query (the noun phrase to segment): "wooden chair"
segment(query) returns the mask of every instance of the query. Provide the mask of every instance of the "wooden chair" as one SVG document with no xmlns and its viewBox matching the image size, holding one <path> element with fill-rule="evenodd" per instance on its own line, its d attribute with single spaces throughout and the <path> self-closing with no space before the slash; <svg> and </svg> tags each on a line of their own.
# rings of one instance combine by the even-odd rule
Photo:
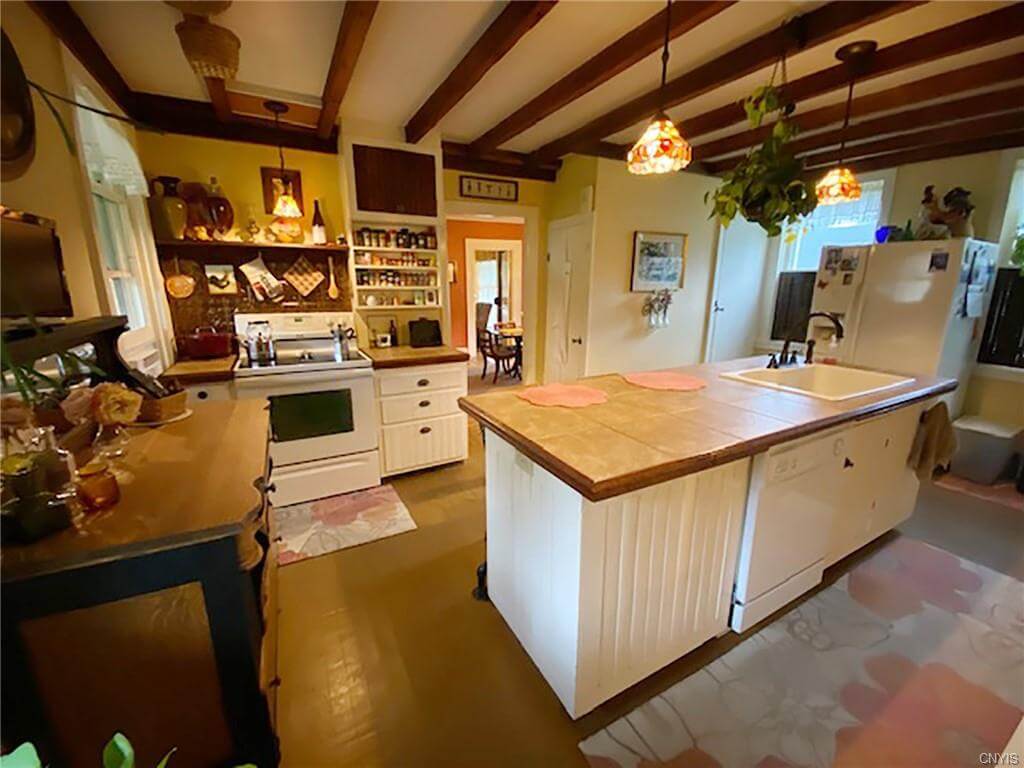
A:
<svg viewBox="0 0 1024 768">
<path fill-rule="evenodd" d="M 486 302 L 479 302 L 475 304 L 476 316 L 475 327 L 477 331 L 483 329 L 487 329 L 490 316 L 493 304 Z"/>
<path fill-rule="evenodd" d="M 477 349 L 482 356 L 484 363 L 481 379 L 486 378 L 489 359 L 494 360 L 495 367 L 493 383 L 497 383 L 498 374 L 503 371 L 509 375 L 515 367 L 517 356 L 516 349 L 505 346 L 497 335 L 484 328 L 477 328 Z"/>
</svg>

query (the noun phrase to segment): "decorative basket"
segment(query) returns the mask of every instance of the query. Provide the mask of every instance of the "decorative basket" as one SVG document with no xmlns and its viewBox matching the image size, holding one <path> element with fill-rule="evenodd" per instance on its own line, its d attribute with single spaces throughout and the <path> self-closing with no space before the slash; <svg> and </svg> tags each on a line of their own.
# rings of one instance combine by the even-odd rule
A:
<svg viewBox="0 0 1024 768">
<path fill-rule="evenodd" d="M 144 398 L 137 422 L 163 422 L 180 415 L 185 411 L 187 402 L 187 392 L 184 390 L 160 399 Z"/>
<path fill-rule="evenodd" d="M 174 27 L 186 58 L 193 69 L 200 77 L 221 78 L 227 80 L 234 79 L 238 69 L 240 42 L 239 38 L 226 28 L 197 17 L 188 16 Z"/>
</svg>

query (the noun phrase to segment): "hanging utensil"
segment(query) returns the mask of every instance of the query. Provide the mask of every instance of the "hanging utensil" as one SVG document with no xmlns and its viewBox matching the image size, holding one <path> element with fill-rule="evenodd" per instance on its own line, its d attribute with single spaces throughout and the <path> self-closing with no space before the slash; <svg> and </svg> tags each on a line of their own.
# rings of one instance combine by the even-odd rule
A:
<svg viewBox="0 0 1024 768">
<path fill-rule="evenodd" d="M 169 295 L 176 299 L 185 299 L 191 296 L 194 292 L 196 283 L 195 279 L 190 276 L 181 273 L 177 254 L 173 260 L 175 274 L 168 276 L 165 280 L 165 287 Z"/>
<path fill-rule="evenodd" d="M 333 256 L 329 255 L 328 257 L 329 273 L 329 278 L 328 297 L 333 300 L 337 300 L 341 294 L 336 283 Z"/>
</svg>

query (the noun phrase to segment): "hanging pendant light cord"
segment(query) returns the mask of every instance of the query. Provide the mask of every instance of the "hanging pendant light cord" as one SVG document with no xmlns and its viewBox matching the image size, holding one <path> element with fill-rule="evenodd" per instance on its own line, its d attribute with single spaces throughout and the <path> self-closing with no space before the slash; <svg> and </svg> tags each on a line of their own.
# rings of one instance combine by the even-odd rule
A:
<svg viewBox="0 0 1024 768">
<path fill-rule="evenodd" d="M 660 91 L 660 111 L 665 112 L 664 94 L 667 77 L 667 66 L 669 58 L 669 49 L 671 22 L 672 0 L 667 0 L 666 19 L 664 38 L 663 50 L 661 58 L 662 64 Z"/>
<path fill-rule="evenodd" d="M 839 166 L 843 165 L 848 125 L 850 118 L 852 101 L 852 97 L 854 85 L 854 78 L 851 77 L 848 88 L 848 95 L 846 105 L 843 125 L 841 133 L 841 142 L 839 150 Z"/>
<path fill-rule="evenodd" d="M 278 147 L 280 168 L 283 172 L 284 168 L 283 146 L 280 141 L 279 113 L 275 112 L 274 114 L 275 130 L 278 133 L 279 139 Z"/>
</svg>

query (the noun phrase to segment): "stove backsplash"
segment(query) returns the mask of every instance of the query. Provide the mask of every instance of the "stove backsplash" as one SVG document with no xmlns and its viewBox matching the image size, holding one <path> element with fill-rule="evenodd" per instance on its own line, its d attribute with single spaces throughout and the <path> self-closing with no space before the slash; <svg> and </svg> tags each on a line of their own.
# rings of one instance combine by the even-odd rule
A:
<svg viewBox="0 0 1024 768">
<path fill-rule="evenodd" d="M 345 251 L 325 251 L 314 246 L 307 248 L 268 248 L 236 247 L 219 243 L 208 246 L 163 244 L 157 246 L 160 267 L 164 277 L 175 274 L 175 255 L 181 272 L 195 279 L 195 290 L 188 299 L 167 298 L 176 338 L 201 327 L 213 326 L 219 331 L 233 332 L 233 317 L 236 312 L 351 311 L 352 305 L 347 263 L 348 255 Z M 261 254 L 267 267 L 284 284 L 285 296 L 283 302 L 257 301 L 245 277 L 238 267 L 254 259 Z M 324 274 L 325 278 L 307 297 L 301 296 L 292 285 L 283 279 L 283 275 L 301 255 Z M 204 265 L 232 264 L 239 291 L 234 294 L 210 295 Z M 339 300 L 331 300 L 328 296 L 328 255 L 333 256 L 336 282 L 340 292 Z"/>
</svg>

